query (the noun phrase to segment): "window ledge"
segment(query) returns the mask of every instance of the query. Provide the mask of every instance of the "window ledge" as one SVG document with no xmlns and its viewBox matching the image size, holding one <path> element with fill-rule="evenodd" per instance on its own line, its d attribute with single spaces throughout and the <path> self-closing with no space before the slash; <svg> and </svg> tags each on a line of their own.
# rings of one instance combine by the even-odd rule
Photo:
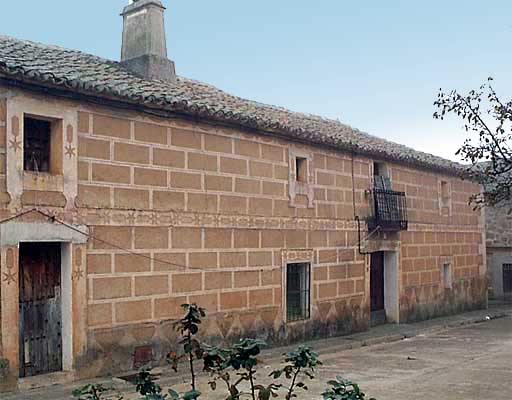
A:
<svg viewBox="0 0 512 400">
<path fill-rule="evenodd" d="M 286 322 L 285 322 L 287 326 L 299 326 L 304 325 L 311 322 L 312 320 L 311 316 L 310 318 L 297 320 L 290 320 L 292 321 L 286 320 Z"/>
<path fill-rule="evenodd" d="M 43 191 L 62 192 L 64 187 L 64 180 L 63 175 L 54 175 L 47 173 L 38 173 L 34 172 L 24 171 L 23 180 L 23 186 L 24 190 L 37 191 Z"/>
</svg>

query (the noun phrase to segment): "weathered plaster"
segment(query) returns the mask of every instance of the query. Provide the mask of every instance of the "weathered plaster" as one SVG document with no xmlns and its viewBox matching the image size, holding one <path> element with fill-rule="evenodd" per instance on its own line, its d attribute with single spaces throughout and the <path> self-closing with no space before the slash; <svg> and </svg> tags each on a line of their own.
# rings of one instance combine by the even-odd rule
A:
<svg viewBox="0 0 512 400">
<path fill-rule="evenodd" d="M 0 226 L 1 271 L 1 317 L 3 357 L 9 361 L 10 369 L 10 374 L 17 378 L 19 374 L 19 246 L 20 242 L 62 242 L 62 271 L 63 361 L 64 370 L 70 371 L 74 370 L 76 356 L 83 353 L 87 345 L 87 320 L 83 317 L 87 315 L 86 276 L 86 250 L 87 236 L 79 234 L 66 226 L 48 223 L 32 223 L 11 221 Z M 76 229 L 87 232 L 87 227 L 75 225 Z"/>
<path fill-rule="evenodd" d="M 24 114 L 48 118 L 59 121 L 61 128 L 59 134 L 61 136 L 59 142 L 62 147 L 59 152 L 62 156 L 62 176 L 44 178 L 45 174 L 37 181 L 36 185 L 40 190 L 55 191 L 58 183 L 62 184 L 62 191 L 66 199 L 66 209 L 75 209 L 75 199 L 78 193 L 77 148 L 77 113 L 75 109 L 68 107 L 63 107 L 59 101 L 47 98 L 43 101 L 36 97 L 26 95 L 21 92 L 13 92 L 12 96 L 7 99 L 7 147 L 6 151 L 7 173 L 7 191 L 11 197 L 10 207 L 16 209 L 21 207 L 21 198 L 24 188 L 24 183 L 32 178 L 25 176 L 23 164 L 23 144 Z M 33 188 L 34 182 L 26 182 L 29 188 Z"/>
</svg>

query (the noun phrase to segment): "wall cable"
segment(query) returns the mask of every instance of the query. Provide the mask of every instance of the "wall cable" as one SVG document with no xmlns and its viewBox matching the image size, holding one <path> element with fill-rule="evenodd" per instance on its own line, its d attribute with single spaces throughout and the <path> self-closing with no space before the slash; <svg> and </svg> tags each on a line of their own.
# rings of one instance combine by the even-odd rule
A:
<svg viewBox="0 0 512 400">
<path fill-rule="evenodd" d="M 71 230 L 88 238 L 129 254 L 155 262 L 187 270 L 206 272 L 211 272 L 216 270 L 213 268 L 208 269 L 202 268 L 194 268 L 186 265 L 175 263 L 155 257 L 135 252 L 135 251 L 123 247 L 104 239 L 99 238 L 91 233 L 85 232 L 66 222 L 59 219 L 55 216 L 47 213 L 39 209 L 34 208 L 0 221 L 0 225 L 4 224 L 34 212 L 38 213 L 48 219 L 48 221 L 64 226 Z M 356 246 L 358 245 L 359 241 L 358 242 L 347 246 L 347 248 L 342 251 L 338 252 L 336 258 L 340 255 L 353 251 Z M 370 232 L 364 240 L 368 240 L 377 232 L 378 228 L 371 232 Z M 267 270 L 282 269 L 278 266 Z M 327 262 L 336 261 L 335 259 L 327 259 Z"/>
</svg>

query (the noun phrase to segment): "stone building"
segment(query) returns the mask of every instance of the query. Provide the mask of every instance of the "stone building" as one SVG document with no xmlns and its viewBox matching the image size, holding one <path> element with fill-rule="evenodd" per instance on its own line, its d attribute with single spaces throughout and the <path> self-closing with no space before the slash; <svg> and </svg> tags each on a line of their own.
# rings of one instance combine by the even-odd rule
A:
<svg viewBox="0 0 512 400">
<path fill-rule="evenodd" d="M 467 205 L 467 198 L 480 187 L 457 178 L 458 164 L 365 134 L 338 122 L 241 99 L 206 84 L 176 76 L 173 63 L 167 58 L 163 25 L 164 9 L 159 0 L 140 0 L 125 8 L 122 61 L 114 62 L 76 51 L 0 36 L 0 260 L 0 343 L 1 375 L 4 387 L 15 387 L 19 379 L 57 371 L 82 378 L 129 370 L 147 361 L 159 362 L 176 341 L 172 321 L 181 315 L 180 304 L 195 301 L 210 312 L 202 336 L 213 342 L 232 341 L 241 336 L 259 336 L 274 345 L 365 330 L 374 322 L 402 323 L 486 306 L 486 266 L 481 217 Z"/>
<path fill-rule="evenodd" d="M 493 298 L 500 299 L 512 298 L 512 216 L 509 205 L 503 205 L 499 206 L 485 208 L 486 237 L 487 253 L 487 260 L 490 289 L 490 294 Z"/>
</svg>

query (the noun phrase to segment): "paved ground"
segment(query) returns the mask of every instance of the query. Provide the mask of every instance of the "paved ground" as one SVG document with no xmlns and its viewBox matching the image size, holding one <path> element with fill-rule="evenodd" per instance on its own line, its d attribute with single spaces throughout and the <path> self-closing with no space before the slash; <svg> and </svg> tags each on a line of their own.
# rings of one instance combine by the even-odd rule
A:
<svg viewBox="0 0 512 400">
<path fill-rule="evenodd" d="M 323 382 L 340 374 L 356 381 L 369 395 L 381 400 L 430 400 L 434 399 L 453 400 L 512 399 L 512 307 L 493 308 L 486 312 L 477 312 L 410 325 L 378 327 L 370 332 L 343 338 L 325 340 L 311 344 L 318 349 L 324 364 L 317 372 L 318 380 L 309 383 L 311 391 L 298 399 L 321 399 L 315 394 L 321 392 L 325 385 Z M 15 395 L 0 395 L 0 399 L 11 400 L 31 399 L 46 400 L 68 399 L 72 386 L 65 385 L 42 390 L 29 391 Z M 263 357 L 272 364 L 261 372 L 260 377 L 265 380 L 267 373 L 277 366 L 280 354 L 287 349 L 275 349 L 264 352 Z M 219 393 L 202 398 L 214 400 L 226 398 Z M 163 383 L 176 385 L 185 378 L 174 378 Z M 119 386 L 123 391 L 131 388 L 118 382 Z M 202 378 L 200 387 L 205 388 L 206 379 Z M 127 392 L 126 400 L 133 397 Z M 486 320 L 487 315 L 496 319 Z M 177 388 L 185 388 L 181 383 Z"/>
<path fill-rule="evenodd" d="M 512 399 L 511 381 L 512 377 L 512 317 L 432 334 L 422 335 L 394 343 L 350 351 L 329 356 L 325 366 L 320 373 L 325 376 L 335 374 L 339 371 L 347 371 L 347 375 L 366 389 L 368 393 L 380 400 L 423 399 L 469 400 L 474 399 Z"/>
</svg>

